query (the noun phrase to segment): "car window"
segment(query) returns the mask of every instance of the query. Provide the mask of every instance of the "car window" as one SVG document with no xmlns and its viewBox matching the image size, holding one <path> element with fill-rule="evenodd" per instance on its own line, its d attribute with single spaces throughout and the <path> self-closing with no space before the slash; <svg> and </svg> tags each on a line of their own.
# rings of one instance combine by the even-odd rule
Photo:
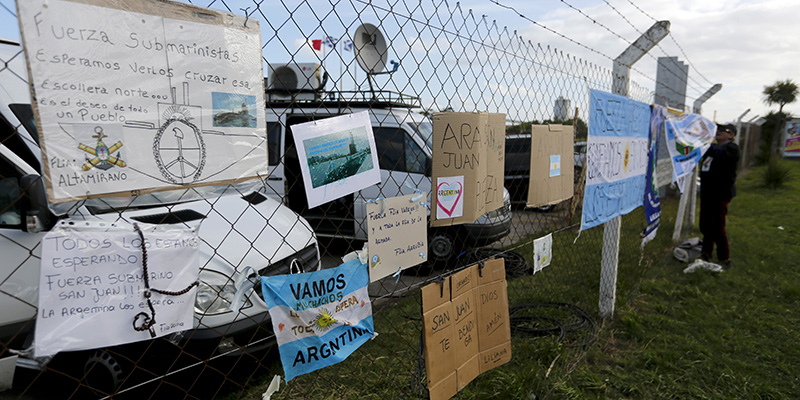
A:
<svg viewBox="0 0 800 400">
<path fill-rule="evenodd" d="M 426 160 L 427 156 L 419 146 L 415 143 L 411 137 L 404 133 L 405 141 L 405 163 L 407 168 L 407 172 L 425 174 Z"/>
<path fill-rule="evenodd" d="M 22 223 L 22 214 L 19 206 L 19 202 L 22 197 L 22 191 L 19 186 L 18 171 L 4 158 L 0 156 L 0 228 L 19 227 Z"/>
<path fill-rule="evenodd" d="M 523 171 L 527 171 L 530 169 L 531 149 L 531 141 L 530 137 L 507 139 L 505 146 L 505 170 L 507 175 Z"/>
<path fill-rule="evenodd" d="M 276 122 L 267 122 L 267 140 L 269 163 L 270 166 L 278 165 L 280 162 L 280 151 L 281 127 L 280 123 Z"/>
<path fill-rule="evenodd" d="M 406 171 L 405 152 L 405 132 L 398 128 L 373 127 L 373 131 L 375 139 L 378 155 L 380 168 L 385 170 Z"/>
</svg>

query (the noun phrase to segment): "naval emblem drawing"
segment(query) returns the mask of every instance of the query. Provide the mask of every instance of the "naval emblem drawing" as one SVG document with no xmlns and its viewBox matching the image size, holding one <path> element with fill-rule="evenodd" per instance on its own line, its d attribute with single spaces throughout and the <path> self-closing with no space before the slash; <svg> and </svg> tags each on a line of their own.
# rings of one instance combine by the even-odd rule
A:
<svg viewBox="0 0 800 400">
<path fill-rule="evenodd" d="M 19 3 L 19 18 L 30 76 L 30 83 L 36 99 L 35 116 L 42 145 L 48 196 L 52 204 L 94 197 L 125 196 L 197 186 L 229 184 L 266 175 L 268 171 L 262 56 L 259 23 L 253 19 L 244 24 L 244 17 L 208 10 L 202 19 L 185 4 L 170 2 L 154 7 L 147 2 L 119 5 L 113 2 L 102 7 L 75 0 L 32 0 Z M 77 41 L 59 32 L 83 32 L 89 30 L 102 33 L 102 41 Z M 68 55 L 77 62 L 51 62 L 51 55 Z"/>
<path fill-rule="evenodd" d="M 93 158 L 87 159 L 86 163 L 82 165 L 82 170 L 87 171 L 94 167 L 103 170 L 108 170 L 114 166 L 125 167 L 126 163 L 119 157 L 119 153 L 115 156 L 111 155 L 120 149 L 123 145 L 121 141 L 117 141 L 116 143 L 109 147 L 104 143 L 103 139 L 107 137 L 103 132 L 102 127 L 98 126 L 94 130 L 96 134 L 91 137 L 98 139 L 94 148 L 81 143 L 78 148 L 94 156 Z"/>
<path fill-rule="evenodd" d="M 159 103 L 159 110 L 163 110 L 160 114 L 164 122 L 158 130 L 153 143 L 153 154 L 162 175 L 172 183 L 180 184 L 193 183 L 200 178 L 206 160 L 206 150 L 200 128 L 192 122 L 196 119 L 192 114 L 193 109 L 199 114 L 203 110 L 199 107 L 192 107 L 183 105 Z M 200 120 L 200 114 L 196 118 Z"/>
</svg>

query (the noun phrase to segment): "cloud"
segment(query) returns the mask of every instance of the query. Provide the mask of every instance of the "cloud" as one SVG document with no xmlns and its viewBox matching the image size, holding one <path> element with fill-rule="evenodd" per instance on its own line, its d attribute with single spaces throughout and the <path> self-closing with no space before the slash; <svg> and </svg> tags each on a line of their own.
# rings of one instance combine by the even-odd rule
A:
<svg viewBox="0 0 800 400">
<path fill-rule="evenodd" d="M 671 36 L 662 40 L 659 47 L 649 52 L 656 57 L 675 56 L 687 63 L 684 51 L 691 62 L 687 104 L 692 102 L 715 83 L 722 83 L 723 89 L 703 105 L 704 114 L 712 117 L 715 111 L 719 122 L 732 121 L 748 108 L 753 109 L 745 120 L 757 114 L 763 115 L 769 110 L 761 101 L 762 88 L 776 81 L 789 78 L 800 82 L 797 65 L 800 60 L 800 40 L 794 28 L 796 16 L 800 14 L 800 1 L 774 0 L 754 2 L 734 0 L 677 0 L 669 2 L 652 2 L 644 5 L 637 2 L 651 17 L 671 21 Z M 611 70 L 611 59 L 619 54 L 633 41 L 654 22 L 651 18 L 636 9 L 628 2 L 617 0 L 608 1 L 637 28 L 632 27 L 605 3 L 579 7 L 576 0 L 572 2 L 594 21 L 565 5 L 537 15 L 527 10 L 525 5 L 517 3 L 517 10 L 546 26 L 596 51 L 591 51 L 519 18 L 512 12 L 499 7 L 491 14 L 507 18 L 509 25 L 521 24 L 520 33 L 525 39 L 556 47 Z M 640 84 L 653 90 L 657 61 L 649 55 L 635 64 L 632 78 Z M 800 103 L 787 106 L 788 111 L 798 114 Z M 602 24 L 627 40 L 621 39 L 601 26 Z"/>
</svg>

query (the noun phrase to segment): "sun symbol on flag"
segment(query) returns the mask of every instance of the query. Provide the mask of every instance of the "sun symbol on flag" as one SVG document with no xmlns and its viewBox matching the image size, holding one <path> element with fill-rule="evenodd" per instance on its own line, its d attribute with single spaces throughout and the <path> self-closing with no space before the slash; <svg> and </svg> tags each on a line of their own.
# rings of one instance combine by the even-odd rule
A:
<svg viewBox="0 0 800 400">
<path fill-rule="evenodd" d="M 630 142 L 626 143 L 626 144 L 623 162 L 624 162 L 624 171 L 627 171 L 628 169 L 631 155 L 630 150 Z"/>
<path fill-rule="evenodd" d="M 320 312 L 315 318 L 310 321 L 310 325 L 319 331 L 325 331 L 329 329 L 338 322 L 338 321 L 333 318 L 330 313 L 327 309 L 323 308 Z"/>
</svg>

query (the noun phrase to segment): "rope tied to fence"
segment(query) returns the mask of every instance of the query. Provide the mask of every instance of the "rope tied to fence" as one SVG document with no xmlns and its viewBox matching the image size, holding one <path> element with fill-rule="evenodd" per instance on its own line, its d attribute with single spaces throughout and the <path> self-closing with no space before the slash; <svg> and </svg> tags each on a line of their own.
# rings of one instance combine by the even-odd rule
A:
<svg viewBox="0 0 800 400">
<path fill-rule="evenodd" d="M 152 291 L 163 295 L 172 296 L 179 296 L 188 293 L 191 289 L 200 283 L 196 280 L 184 289 L 179 291 L 170 291 L 153 288 L 151 288 L 149 283 L 148 258 L 144 235 L 138 224 L 133 223 L 134 229 L 139 236 L 142 254 L 142 259 L 143 277 L 145 288 L 143 295 L 145 298 L 150 312 L 149 316 L 146 312 L 140 312 L 135 315 L 132 325 L 134 330 L 139 331 L 149 331 L 151 338 L 155 338 L 155 332 L 153 328 L 155 321 L 156 312 L 151 300 Z M 137 322 L 142 319 L 141 324 L 137 326 Z"/>
</svg>

